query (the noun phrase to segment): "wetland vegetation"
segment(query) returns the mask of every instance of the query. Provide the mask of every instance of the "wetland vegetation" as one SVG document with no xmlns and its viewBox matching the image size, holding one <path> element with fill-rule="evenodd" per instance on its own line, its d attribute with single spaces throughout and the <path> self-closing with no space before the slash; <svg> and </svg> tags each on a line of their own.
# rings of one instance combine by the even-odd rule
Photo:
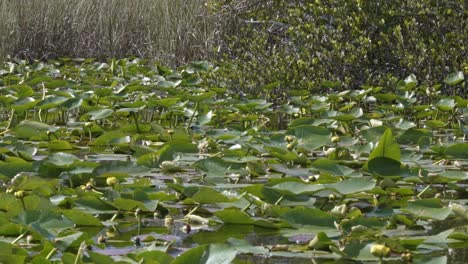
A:
<svg viewBox="0 0 468 264">
<path fill-rule="evenodd" d="M 274 263 L 465 263 L 468 259 L 468 171 L 468 121 L 466 31 L 466 13 L 461 0 L 442 3 L 430 1 L 379 4 L 356 1 L 322 3 L 318 1 L 252 1 L 190 1 L 192 13 L 190 19 L 179 14 L 166 21 L 165 30 L 151 36 L 149 27 L 168 14 L 176 14 L 183 1 L 158 1 L 159 7 L 147 8 L 150 2 L 106 1 L 91 7 L 87 1 L 73 1 L 74 9 L 60 1 L 32 2 L 43 15 L 15 12 L 15 2 L 0 0 L 0 16 L 11 22 L 0 26 L 1 53 L 8 54 L 0 67 L 0 263 Z M 38 43 L 31 24 L 35 19 L 66 16 L 75 42 L 67 35 L 63 46 L 56 45 L 55 28 L 64 28 L 66 20 L 41 20 L 45 29 Z M 104 8 L 125 14 L 121 17 L 110 14 L 97 22 L 91 15 L 89 24 L 78 24 L 78 17 Z M 138 23 L 121 23 L 132 21 L 133 10 L 139 10 Z M 162 47 L 158 52 L 149 43 Z M 223 24 L 211 24 L 223 18 Z M 20 17 L 24 24 L 14 24 Z M 129 39 L 126 30 L 134 31 Z M 135 30 L 145 24 L 146 30 Z"/>
</svg>

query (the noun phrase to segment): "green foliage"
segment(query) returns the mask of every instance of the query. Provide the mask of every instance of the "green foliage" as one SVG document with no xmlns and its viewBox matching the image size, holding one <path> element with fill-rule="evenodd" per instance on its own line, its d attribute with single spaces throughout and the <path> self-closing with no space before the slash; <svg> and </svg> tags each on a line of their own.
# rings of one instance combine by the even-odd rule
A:
<svg viewBox="0 0 468 264">
<path fill-rule="evenodd" d="M 13 263 L 85 263 L 237 263 L 247 257 L 256 260 L 265 256 L 280 256 L 288 261 L 317 259 L 320 263 L 330 257 L 366 262 L 379 260 L 373 253 L 376 245 L 383 247 L 395 263 L 410 259 L 426 261 L 423 256 L 444 254 L 462 262 L 467 258 L 459 255 L 466 239 L 467 205 L 466 201 L 467 163 L 466 123 L 468 101 L 460 96 L 443 96 L 434 85 L 428 94 L 413 74 L 406 77 L 392 94 L 379 86 L 315 95 L 307 91 L 287 91 L 294 94 L 282 105 L 275 103 L 279 82 L 264 86 L 266 96 L 242 96 L 233 89 L 212 87 L 207 79 L 217 74 L 217 69 L 206 62 L 195 62 L 175 70 L 140 60 L 112 60 L 105 62 L 62 60 L 29 63 L 17 60 L 0 67 L 0 262 Z M 444 86 L 461 87 L 465 84 L 464 75 L 447 75 Z M 336 87 L 336 82 L 325 82 L 328 87 Z"/>
<path fill-rule="evenodd" d="M 275 84 L 284 90 L 299 89 L 315 90 L 326 89 L 356 88 L 364 84 L 370 84 L 393 88 L 397 81 L 413 73 L 413 78 L 407 80 L 408 85 L 418 83 L 414 77 L 418 77 L 419 81 L 427 85 L 442 81 L 448 73 L 457 72 L 444 81 L 451 85 L 457 83 L 461 76 L 468 71 L 468 51 L 465 46 L 468 41 L 468 29 L 466 15 L 466 2 L 462 0 L 441 2 L 429 0 L 413 1 L 364 1 L 360 0 L 326 1 L 281 0 L 255 1 L 236 0 L 232 1 L 211 0 L 214 12 L 220 12 L 225 19 L 231 18 L 237 30 L 229 31 L 220 51 L 221 71 L 219 81 L 243 91 L 260 92 L 263 84 L 265 89 L 271 84 Z M 461 89 L 450 89 L 453 94 L 467 90 Z"/>
</svg>

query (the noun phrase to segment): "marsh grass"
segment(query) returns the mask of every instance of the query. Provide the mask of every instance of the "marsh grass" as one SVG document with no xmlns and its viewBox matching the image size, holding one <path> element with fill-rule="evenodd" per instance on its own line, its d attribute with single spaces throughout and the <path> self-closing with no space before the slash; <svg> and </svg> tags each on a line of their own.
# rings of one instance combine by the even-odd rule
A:
<svg viewBox="0 0 468 264">
<path fill-rule="evenodd" d="M 15 0 L 0 0 L 0 56 L 8 55 L 31 59 L 43 59 L 67 56 L 72 57 L 89 57 L 102 58 L 132 56 L 132 55 L 150 58 L 155 58 L 169 64 L 176 64 L 190 60 L 205 57 L 212 48 L 216 29 L 216 22 L 207 12 L 204 0 L 140 0 L 136 1 L 120 0 Z"/>
</svg>

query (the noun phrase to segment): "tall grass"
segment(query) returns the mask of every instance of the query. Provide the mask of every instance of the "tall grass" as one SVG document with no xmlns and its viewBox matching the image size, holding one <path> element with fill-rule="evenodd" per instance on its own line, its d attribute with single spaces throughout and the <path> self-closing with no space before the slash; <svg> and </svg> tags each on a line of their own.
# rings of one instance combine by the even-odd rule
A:
<svg viewBox="0 0 468 264">
<path fill-rule="evenodd" d="M 74 57 L 94 57 L 98 58 L 121 57 L 134 55 L 144 57 L 157 59 L 170 64 L 176 64 L 189 60 L 205 57 L 212 50 L 216 28 L 216 22 L 208 13 L 204 5 L 206 0 L 46 0 L 0 0 L 0 55 L 7 54 L 31 59 L 50 58 L 67 56 Z"/>
</svg>

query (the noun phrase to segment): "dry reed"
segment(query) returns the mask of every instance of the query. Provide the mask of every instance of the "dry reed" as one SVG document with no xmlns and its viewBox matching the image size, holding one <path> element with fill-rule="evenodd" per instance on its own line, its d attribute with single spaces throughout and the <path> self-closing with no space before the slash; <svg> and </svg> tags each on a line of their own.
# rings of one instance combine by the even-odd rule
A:
<svg viewBox="0 0 468 264">
<path fill-rule="evenodd" d="M 0 56 L 8 54 L 13 56 L 31 59 L 41 59 L 61 57 L 93 57 L 102 59 L 112 57 L 137 56 L 156 59 L 173 65 L 190 60 L 205 58 L 213 48 L 216 29 L 216 21 L 207 11 L 204 0 L 46 0 L 0 0 Z"/>
</svg>

